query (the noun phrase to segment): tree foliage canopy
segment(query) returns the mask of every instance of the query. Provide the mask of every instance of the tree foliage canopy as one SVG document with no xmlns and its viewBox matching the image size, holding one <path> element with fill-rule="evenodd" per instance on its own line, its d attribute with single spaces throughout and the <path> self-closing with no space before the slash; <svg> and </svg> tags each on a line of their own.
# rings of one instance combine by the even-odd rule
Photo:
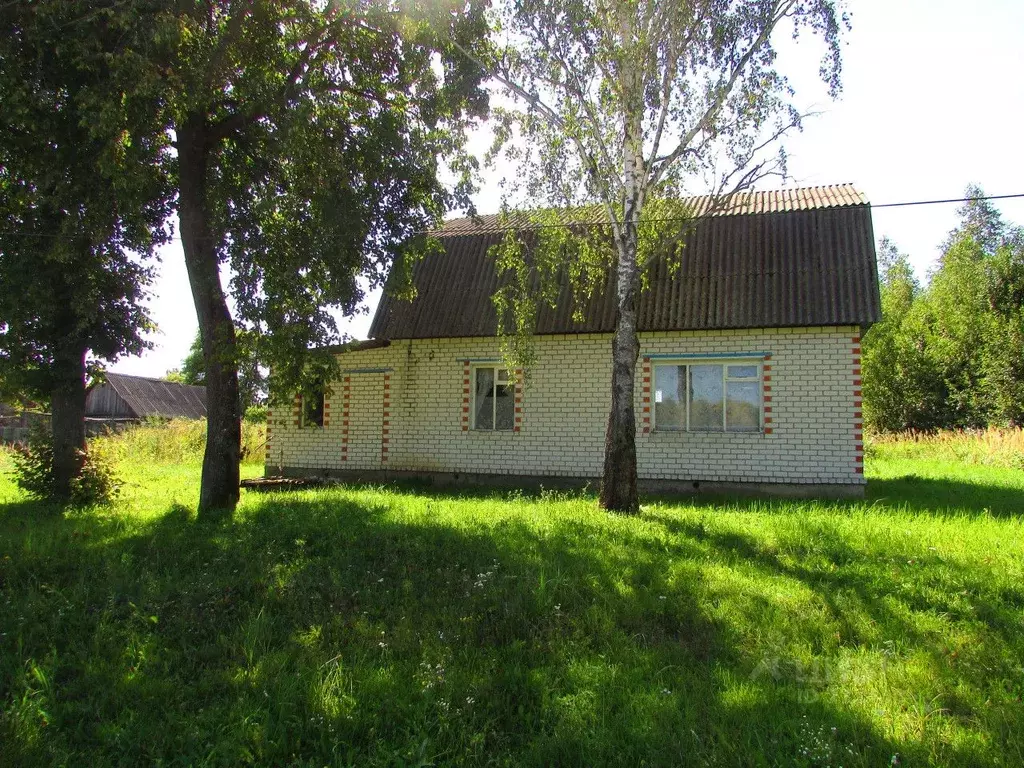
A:
<svg viewBox="0 0 1024 768">
<path fill-rule="evenodd" d="M 149 31 L 149 44 L 137 48 L 142 86 L 160 94 L 151 115 L 174 144 L 175 155 L 156 166 L 175 180 L 179 230 L 201 337 L 206 374 L 208 428 L 199 504 L 201 515 L 230 513 L 237 501 L 240 419 L 238 370 L 241 359 L 237 325 L 258 344 L 257 357 L 275 369 L 275 391 L 283 396 L 328 375 L 337 364 L 325 346 L 339 337 L 331 309 L 352 314 L 367 287 L 381 284 L 390 266 L 424 244 L 422 236 L 453 204 L 468 204 L 472 164 L 462 152 L 465 124 L 486 111 L 486 94 L 476 86 L 479 76 L 460 51 L 481 48 L 486 37 L 481 0 L 420 3 L 410 0 L 311 3 L 306 0 L 202 0 L 174 3 L 158 0 L 137 0 L 127 4 Z M 457 177 L 453 190 L 441 180 L 441 157 Z"/>
<path fill-rule="evenodd" d="M 0 387 L 48 402 L 55 384 L 69 376 L 63 356 L 79 349 L 90 352 L 95 363 L 141 352 L 146 345 L 142 334 L 151 324 L 140 302 L 152 273 L 144 260 L 164 238 L 170 189 L 157 164 L 170 160 L 167 138 L 152 125 L 152 94 L 136 78 L 138 70 L 134 47 L 143 44 L 131 15 L 110 7 L 87 13 L 80 3 L 62 0 L 35 3 L 5 3 L 0 10 L 0 105 L 0 321 Z"/>
<path fill-rule="evenodd" d="M 312 4 L 303 1 L 236 3 L 209 0 L 157 17 L 169 44 L 164 117 L 168 132 L 181 132 L 189 121 L 202 123 L 208 167 L 204 203 L 218 261 L 229 264 L 236 324 L 256 333 L 261 358 L 274 366 L 276 380 L 285 391 L 304 378 L 310 361 L 307 351 L 339 340 L 333 310 L 354 314 L 368 289 L 380 285 L 394 261 L 422 243 L 416 235 L 431 228 L 451 206 L 468 206 L 472 165 L 462 153 L 464 123 L 485 113 L 487 95 L 476 87 L 479 77 L 452 48 L 452 38 L 475 48 L 485 32 L 479 3 L 380 2 Z M 457 180 L 453 188 L 441 182 L 441 161 L 449 158 Z M 321 367 L 332 364 L 329 355 L 314 360 Z"/>
<path fill-rule="evenodd" d="M 516 167 L 516 177 L 504 180 L 509 199 L 521 194 L 533 208 L 529 246 L 513 231 L 494 252 L 499 267 L 509 278 L 494 298 L 510 366 L 527 368 L 532 356 L 530 340 L 539 302 L 554 302 L 558 284 L 568 282 L 578 303 L 590 296 L 610 269 L 619 269 L 619 286 L 635 299 L 634 282 L 642 289 L 646 267 L 654 258 L 672 259 L 692 214 L 681 200 L 695 189 L 721 197 L 786 171 L 786 155 L 778 140 L 801 125 L 803 116 L 794 104 L 794 91 L 777 65 L 779 37 L 810 32 L 824 41 L 821 75 L 833 96 L 841 90 L 841 35 L 849 21 L 839 5 L 828 0 L 760 0 L 756 2 L 692 2 L 688 0 L 512 0 L 499 6 L 495 16 L 495 45 L 489 58 L 474 60 L 501 85 L 513 104 L 493 108 L 497 128 L 491 158 L 502 156 Z"/>
</svg>

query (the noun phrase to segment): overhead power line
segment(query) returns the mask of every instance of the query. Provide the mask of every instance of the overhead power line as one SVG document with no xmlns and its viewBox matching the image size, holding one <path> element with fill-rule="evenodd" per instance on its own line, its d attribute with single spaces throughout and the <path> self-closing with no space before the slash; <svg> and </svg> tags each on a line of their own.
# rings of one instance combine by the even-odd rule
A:
<svg viewBox="0 0 1024 768">
<path fill-rule="evenodd" d="M 872 204 L 871 208 L 888 208 L 912 206 L 941 204 L 971 202 L 1020 198 L 1024 198 L 1024 193 L 1016 194 L 985 196 L 966 198 L 946 199 L 922 201 L 904 202 L 877 204 Z"/>
<path fill-rule="evenodd" d="M 989 195 L 974 197 L 898 202 L 878 204 L 867 204 L 873 209 L 892 208 L 987 201 L 993 200 L 1024 199 L 1024 193 L 1000 195 Z M 0 237 L 28 237 L 72 240 L 76 237 L 55 233 L 29 233 L 10 230 L 0 230 Z M 712 214 L 689 217 L 672 217 L 636 220 L 638 224 L 645 223 L 656 223 L 685 220 L 702 220 L 708 218 L 716 218 L 722 215 L 730 215 L 717 212 Z M 538 229 L 575 226 L 605 226 L 606 222 L 570 222 L 564 223 L 526 226 L 521 229 Z M 179 235 L 164 241 L 160 244 L 183 241 Z M 777 213 L 773 211 L 760 212 L 760 214 Z M 835 207 L 856 207 L 851 205 Z M 220 240 L 220 238 L 212 237 L 211 239 Z"/>
</svg>

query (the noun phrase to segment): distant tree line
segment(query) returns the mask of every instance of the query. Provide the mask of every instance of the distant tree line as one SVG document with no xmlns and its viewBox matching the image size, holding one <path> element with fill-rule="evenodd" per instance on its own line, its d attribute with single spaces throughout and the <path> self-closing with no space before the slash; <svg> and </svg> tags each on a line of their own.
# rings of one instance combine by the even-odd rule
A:
<svg viewBox="0 0 1024 768">
<path fill-rule="evenodd" d="M 236 341 L 238 345 L 239 402 L 240 412 L 247 418 L 251 418 L 253 414 L 262 414 L 261 420 L 265 420 L 268 382 L 266 373 L 259 363 L 253 334 L 243 327 L 236 327 Z M 164 377 L 168 381 L 190 385 L 204 386 L 206 373 L 201 336 L 198 330 L 188 352 L 179 367 L 168 370 Z"/>
<path fill-rule="evenodd" d="M 972 185 L 965 196 L 971 200 L 959 209 L 960 223 L 948 236 L 938 263 L 923 286 L 916 278 L 907 256 L 885 237 L 878 248 L 883 319 L 864 335 L 864 408 L 867 425 L 879 431 L 998 426 L 1024 426 L 1024 228 L 1006 223 L 998 210 L 985 200 L 981 189 Z"/>
</svg>

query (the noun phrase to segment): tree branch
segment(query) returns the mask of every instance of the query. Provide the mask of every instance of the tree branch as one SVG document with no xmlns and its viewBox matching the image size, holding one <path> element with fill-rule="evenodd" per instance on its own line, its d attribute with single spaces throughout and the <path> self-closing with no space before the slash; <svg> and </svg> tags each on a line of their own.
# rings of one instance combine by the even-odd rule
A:
<svg viewBox="0 0 1024 768">
<path fill-rule="evenodd" d="M 732 70 L 727 82 L 718 89 L 718 95 L 708 107 L 701 119 L 683 136 L 674 150 L 666 156 L 656 158 L 652 163 L 651 185 L 656 184 L 672 165 L 688 152 L 689 145 L 700 131 L 709 129 L 724 105 L 730 93 L 752 57 L 766 42 L 779 21 L 786 16 L 790 8 L 795 4 L 795 0 L 782 0 L 773 10 L 770 18 L 755 41 L 743 55 Z"/>
<path fill-rule="evenodd" d="M 584 90 L 583 85 L 578 76 L 568 64 L 561 54 L 552 47 L 545 38 L 542 42 L 544 49 L 556 62 L 562 69 L 565 76 L 565 86 L 583 107 L 591 124 L 592 132 L 603 162 L 613 176 L 612 181 L 621 187 L 621 181 L 606 145 L 601 136 L 601 122 L 595 113 L 594 108 Z M 571 81 L 576 81 L 574 85 Z"/>
<path fill-rule="evenodd" d="M 653 170 L 658 156 L 658 152 L 669 112 L 671 108 L 671 101 L 672 78 L 676 71 L 681 51 L 687 51 L 692 42 L 694 30 L 699 29 L 705 18 L 703 12 L 705 6 L 701 5 L 699 14 L 695 16 L 687 31 L 685 42 L 677 47 L 673 44 L 666 52 L 666 59 L 661 91 L 662 102 L 655 135 L 650 152 L 650 159 L 647 163 L 648 170 Z"/>
<path fill-rule="evenodd" d="M 303 77 L 315 55 L 332 39 L 327 26 L 321 28 L 317 38 L 308 42 L 292 67 L 273 103 L 265 103 L 248 111 L 234 112 L 215 122 L 210 125 L 208 134 L 211 141 L 218 141 L 237 135 L 250 123 L 268 116 L 273 106 L 284 106 L 298 91 Z M 357 92 L 355 88 L 341 88 L 338 92 Z M 370 96 L 364 92 L 360 91 L 361 95 Z"/>
<path fill-rule="evenodd" d="M 564 119 L 551 107 L 544 103 L 538 95 L 531 93 L 507 76 L 496 70 L 488 67 L 475 55 L 469 51 L 456 40 L 452 40 L 452 45 L 461 53 L 513 93 L 525 100 L 535 108 L 554 126 L 559 128 L 572 140 L 589 175 L 595 184 L 601 185 L 600 169 L 595 159 L 580 140 L 567 131 Z M 601 196 L 603 205 L 617 239 L 619 235 L 620 226 L 616 218 L 607 189 Z"/>
</svg>

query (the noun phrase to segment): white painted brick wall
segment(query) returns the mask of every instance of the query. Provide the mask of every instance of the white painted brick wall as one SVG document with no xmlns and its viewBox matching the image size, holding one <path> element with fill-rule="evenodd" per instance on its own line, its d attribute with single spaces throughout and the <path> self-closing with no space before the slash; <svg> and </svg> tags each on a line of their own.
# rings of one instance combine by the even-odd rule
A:
<svg viewBox="0 0 1024 768">
<path fill-rule="evenodd" d="M 378 469 L 596 477 L 601 474 L 607 411 L 610 400 L 610 334 L 538 337 L 536 341 L 537 360 L 522 396 L 522 431 L 488 432 L 463 429 L 464 361 L 499 358 L 497 338 L 473 338 L 394 341 L 389 347 L 342 354 L 341 369 L 390 368 L 388 425 L 384 426 L 383 373 L 350 373 L 348 456 L 343 462 L 342 381 L 333 383 L 327 427 L 298 429 L 292 414 L 272 413 L 267 471 L 274 474 L 279 466 L 309 469 Z M 854 484 L 863 483 L 859 386 L 859 331 L 856 327 L 641 333 L 641 358 L 648 355 L 770 353 L 766 396 L 771 397 L 766 434 L 643 431 L 643 361 L 637 364 L 638 471 L 642 478 L 704 481 Z M 383 429 L 388 429 L 386 463 L 381 464 Z"/>
</svg>

